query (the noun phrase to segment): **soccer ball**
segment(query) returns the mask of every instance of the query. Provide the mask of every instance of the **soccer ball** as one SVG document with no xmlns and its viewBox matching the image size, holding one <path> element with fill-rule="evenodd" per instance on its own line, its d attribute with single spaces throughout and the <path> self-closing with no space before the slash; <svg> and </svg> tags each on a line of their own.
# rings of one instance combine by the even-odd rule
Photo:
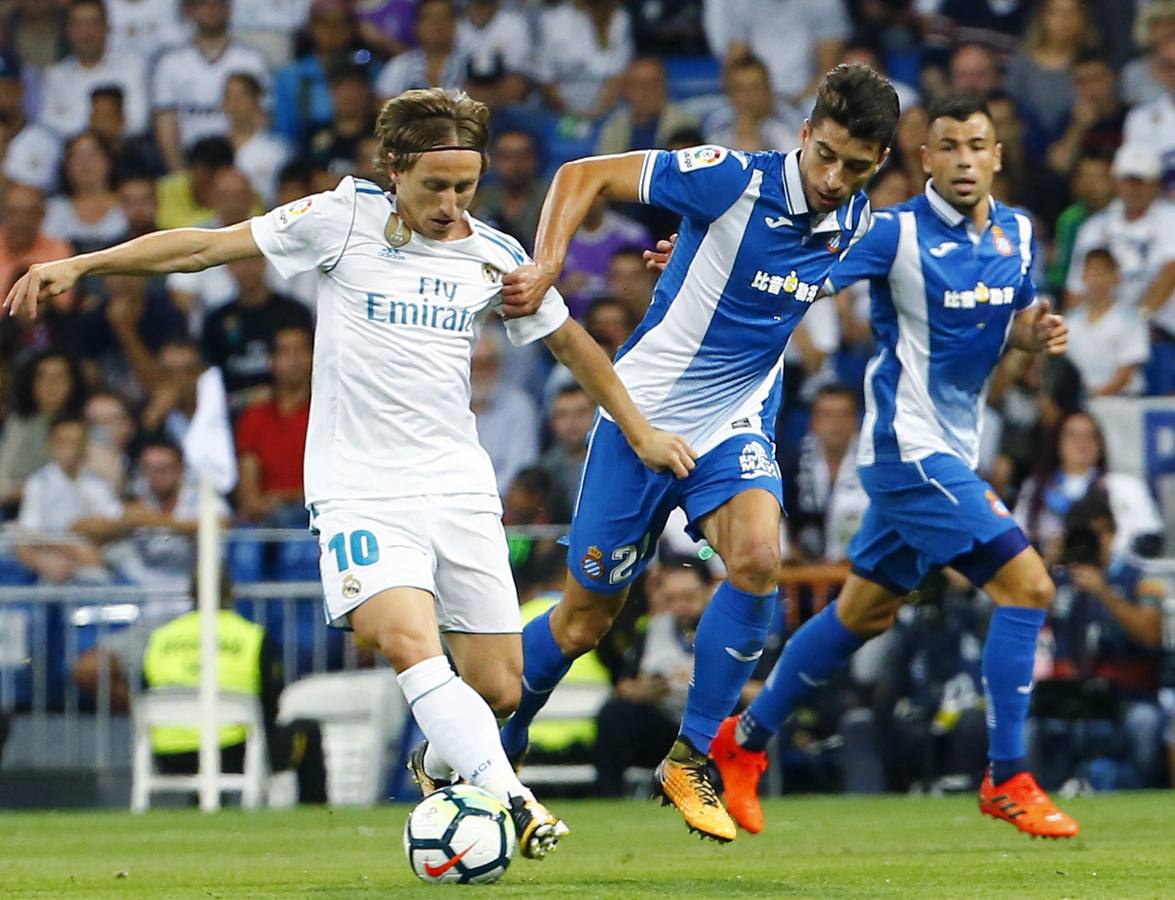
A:
<svg viewBox="0 0 1175 900">
<path fill-rule="evenodd" d="M 510 814 L 500 801 L 481 788 L 462 784 L 443 788 L 425 797 L 410 813 L 404 828 L 404 847 L 410 865 L 417 876 L 425 882 L 488 883 L 496 881 L 506 872 L 516 848 L 516 833 Z"/>
</svg>

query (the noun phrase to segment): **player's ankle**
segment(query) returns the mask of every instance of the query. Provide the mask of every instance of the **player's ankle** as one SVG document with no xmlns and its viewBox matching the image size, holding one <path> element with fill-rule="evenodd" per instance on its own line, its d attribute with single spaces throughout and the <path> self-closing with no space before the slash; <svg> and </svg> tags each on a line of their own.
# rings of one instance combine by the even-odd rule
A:
<svg viewBox="0 0 1175 900">
<path fill-rule="evenodd" d="M 1028 770 L 1027 761 L 1023 756 L 1014 759 L 1002 760 L 990 760 L 989 769 L 993 786 L 1001 784 Z"/>
<path fill-rule="evenodd" d="M 734 732 L 735 742 L 740 749 L 752 753 L 764 752 L 772 734 L 771 730 L 759 723 L 747 709 L 739 718 Z"/>
</svg>

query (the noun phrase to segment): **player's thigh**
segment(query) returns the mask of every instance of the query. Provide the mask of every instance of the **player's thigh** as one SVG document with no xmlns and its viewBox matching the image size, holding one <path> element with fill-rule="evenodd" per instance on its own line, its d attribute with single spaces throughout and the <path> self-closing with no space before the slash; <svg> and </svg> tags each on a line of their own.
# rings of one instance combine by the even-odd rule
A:
<svg viewBox="0 0 1175 900">
<path fill-rule="evenodd" d="M 517 705 L 520 698 L 523 661 L 521 634 L 476 634 L 446 631 L 444 638 L 457 669 L 465 681 L 479 693 L 499 716 L 508 715 Z"/>
<path fill-rule="evenodd" d="M 419 512 L 410 508 L 364 501 L 340 501 L 316 504 L 311 526 L 318 536 L 320 547 L 320 569 L 327 622 L 333 625 L 346 626 L 351 612 L 378 594 L 396 588 L 415 588 L 435 598 L 434 561 L 431 549 L 418 528 Z"/>
<path fill-rule="evenodd" d="M 472 635 L 508 635 L 517 641 L 522 629 L 517 593 L 509 564 L 509 553 L 505 534 L 499 515 L 490 510 L 471 510 L 446 506 L 436 503 L 428 510 L 421 523 L 436 561 L 435 576 L 438 620 L 442 632 Z M 503 668 L 510 660 L 502 660 Z"/>
<path fill-rule="evenodd" d="M 996 569 L 994 575 L 985 583 L 979 585 L 998 605 L 1046 609 L 1051 605 L 1055 592 L 1054 584 L 1043 559 L 1017 529 L 1016 533 L 1009 533 L 1010 539 L 1002 550 L 997 547 L 988 551 L 985 570 Z M 981 581 L 983 575 L 971 575 L 964 571 L 973 582 Z M 1015 552 L 1017 547 L 1021 548 L 1005 562 L 999 563 L 1005 556 Z"/>
<path fill-rule="evenodd" d="M 679 486 L 672 474 L 654 472 L 646 467 L 631 449 L 614 423 L 601 418 L 593 429 L 571 528 L 567 561 L 570 576 L 587 594 L 606 595 L 623 593 L 647 566 L 656 550 L 656 544 L 670 512 L 677 505 Z"/>
<path fill-rule="evenodd" d="M 689 524 L 687 531 L 695 538 L 704 536 L 719 554 L 734 587 L 759 593 L 772 590 L 776 582 L 781 549 L 782 485 L 772 443 L 760 433 L 745 433 L 729 439 L 702 455 L 686 483 L 683 503 Z"/>
<path fill-rule="evenodd" d="M 770 590 L 777 581 L 781 554 L 781 506 L 771 491 L 761 488 L 753 488 L 738 493 L 700 521 L 701 532 L 723 560 L 730 581 L 736 587 L 757 592 Z"/>
<path fill-rule="evenodd" d="M 443 654 L 434 607 L 434 599 L 431 594 L 417 588 L 399 587 L 382 591 L 366 599 L 349 613 L 351 626 L 360 640 L 378 647 L 398 673 L 420 662 Z"/>
</svg>

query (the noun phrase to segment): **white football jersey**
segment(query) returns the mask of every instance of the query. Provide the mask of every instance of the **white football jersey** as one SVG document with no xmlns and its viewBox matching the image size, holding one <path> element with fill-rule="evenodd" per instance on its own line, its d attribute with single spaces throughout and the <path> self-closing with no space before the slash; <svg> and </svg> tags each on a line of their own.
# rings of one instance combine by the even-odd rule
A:
<svg viewBox="0 0 1175 900">
<path fill-rule="evenodd" d="M 464 496 L 469 507 L 501 511 L 493 468 L 477 437 L 471 405 L 470 358 L 484 320 L 500 302 L 501 276 L 529 260 L 519 243 L 470 216 L 473 236 L 455 241 L 434 241 L 413 233 L 407 243 L 388 240 L 395 200 L 372 182 L 348 177 L 335 190 L 300 199 L 251 220 L 252 234 L 262 252 L 285 278 L 313 269 L 318 273 L 318 304 L 311 405 L 304 469 L 307 504 L 330 500 L 387 499 L 425 495 Z M 552 288 L 534 316 L 506 321 L 508 336 L 517 346 L 544 338 L 563 324 L 569 314 L 561 296 Z"/>
</svg>

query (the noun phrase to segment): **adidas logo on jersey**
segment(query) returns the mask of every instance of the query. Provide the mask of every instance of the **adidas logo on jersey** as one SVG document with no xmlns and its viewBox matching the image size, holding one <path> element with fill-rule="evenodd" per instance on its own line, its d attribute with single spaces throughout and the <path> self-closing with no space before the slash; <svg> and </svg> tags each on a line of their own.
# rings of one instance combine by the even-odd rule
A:
<svg viewBox="0 0 1175 900">
<path fill-rule="evenodd" d="M 1012 287 L 996 287 L 990 288 L 981 282 L 976 285 L 974 289 L 962 291 L 945 291 L 943 301 L 944 307 L 950 309 L 973 309 L 978 304 L 989 304 L 993 306 L 1013 304 L 1016 290 Z"/>
<path fill-rule="evenodd" d="M 809 303 L 813 302 L 817 297 L 819 286 L 815 284 L 810 284 L 799 280 L 795 270 L 791 270 L 786 277 L 765 272 L 760 270 L 756 274 L 752 280 L 751 287 L 771 295 L 792 294 L 797 301 Z"/>
</svg>

